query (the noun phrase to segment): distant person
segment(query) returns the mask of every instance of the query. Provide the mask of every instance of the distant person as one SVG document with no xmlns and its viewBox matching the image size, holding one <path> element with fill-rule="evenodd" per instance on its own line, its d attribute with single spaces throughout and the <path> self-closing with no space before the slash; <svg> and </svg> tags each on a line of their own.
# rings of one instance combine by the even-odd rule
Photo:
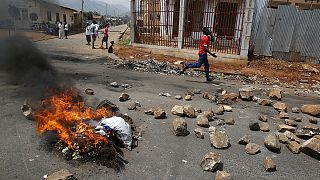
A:
<svg viewBox="0 0 320 180">
<path fill-rule="evenodd" d="M 96 21 L 95 28 L 96 26 L 96 37 L 99 38 L 99 25 Z"/>
<path fill-rule="evenodd" d="M 65 34 L 65 39 L 68 39 L 68 36 L 69 26 L 67 22 L 65 22 L 64 25 L 64 34 L 65 32 L 64 36 Z"/>
<path fill-rule="evenodd" d="M 92 49 L 96 49 L 94 44 L 96 40 L 97 35 L 96 30 L 96 25 L 97 23 L 94 19 L 92 23 L 90 26 L 90 30 L 92 42 Z"/>
<path fill-rule="evenodd" d="M 114 41 L 111 41 L 110 44 L 111 44 L 109 48 L 108 49 L 108 53 L 113 53 L 114 52 L 113 49 Z"/>
<path fill-rule="evenodd" d="M 86 24 L 86 29 L 85 33 L 87 44 L 85 45 L 92 45 L 90 44 L 91 42 L 91 36 L 90 29 L 91 27 L 89 23 Z"/>
<path fill-rule="evenodd" d="M 64 29 L 63 31 L 63 26 L 62 22 L 58 22 L 58 27 L 59 35 L 59 39 L 63 39 L 63 33 Z"/>
<path fill-rule="evenodd" d="M 205 73 L 207 82 L 208 81 L 212 81 L 212 78 L 210 77 L 209 70 L 209 66 L 207 54 L 209 53 L 212 56 L 216 58 L 217 57 L 215 53 L 210 52 L 208 47 L 209 45 L 209 40 L 214 41 L 214 36 L 213 38 L 212 32 L 210 32 L 208 28 L 203 28 L 203 36 L 201 37 L 199 51 L 199 58 L 197 62 L 193 63 L 188 63 L 184 64 L 184 69 L 183 67 L 182 73 L 184 73 L 186 69 L 191 68 L 200 68 L 204 63 L 205 69 Z"/>
<path fill-rule="evenodd" d="M 106 49 L 108 49 L 108 43 L 109 31 L 108 26 L 109 28 L 109 24 L 107 24 L 104 26 L 103 33 L 104 34 L 100 48 L 103 49 L 103 45 L 105 41 L 106 44 Z"/>
</svg>

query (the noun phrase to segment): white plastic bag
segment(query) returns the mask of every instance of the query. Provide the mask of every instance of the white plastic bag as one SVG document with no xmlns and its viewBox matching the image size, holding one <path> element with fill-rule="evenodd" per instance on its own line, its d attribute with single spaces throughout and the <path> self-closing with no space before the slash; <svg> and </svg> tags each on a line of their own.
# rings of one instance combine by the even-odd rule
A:
<svg viewBox="0 0 320 180">
<path fill-rule="evenodd" d="M 105 118 L 101 120 L 99 124 L 103 126 L 106 125 L 113 129 L 115 134 L 118 139 L 122 141 L 125 146 L 130 150 L 131 150 L 132 140 L 132 134 L 130 125 L 126 122 L 123 118 L 114 116 L 114 117 L 109 118 Z"/>
</svg>

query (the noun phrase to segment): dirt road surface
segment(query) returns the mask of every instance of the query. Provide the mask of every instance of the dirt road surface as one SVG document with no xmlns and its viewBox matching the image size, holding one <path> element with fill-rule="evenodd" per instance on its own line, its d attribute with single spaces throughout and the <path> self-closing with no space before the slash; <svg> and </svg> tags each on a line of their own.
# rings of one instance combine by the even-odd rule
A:
<svg viewBox="0 0 320 180">
<path fill-rule="evenodd" d="M 32 90 L 32 85 L 12 85 L 7 82 L 5 74 L 0 73 L 0 101 L 2 105 L 0 113 L 1 124 L 0 129 L 0 179 L 42 179 L 44 175 L 52 173 L 64 168 L 75 174 L 78 179 L 102 180 L 107 179 L 188 179 L 192 180 L 205 179 L 213 179 L 216 173 L 204 172 L 199 165 L 201 158 L 208 152 L 219 152 L 222 156 L 223 168 L 231 174 L 235 180 L 280 179 L 301 179 L 315 180 L 320 178 L 319 161 L 304 154 L 293 155 L 282 143 L 281 153 L 274 153 L 266 149 L 263 145 L 263 141 L 267 133 L 249 131 L 248 124 L 250 120 L 257 120 L 259 113 L 264 113 L 270 116 L 275 116 L 276 112 L 272 107 L 263 107 L 251 102 L 241 101 L 232 105 L 234 111 L 218 117 L 223 118 L 233 117 L 237 123 L 232 126 L 227 125 L 218 128 L 225 129 L 231 141 L 231 147 L 224 150 L 217 150 L 210 146 L 208 130 L 203 127 L 205 139 L 197 139 L 192 132 L 197 126 L 194 119 L 186 118 L 190 135 L 186 137 L 175 137 L 172 131 L 171 122 L 175 117 L 169 112 L 174 105 L 190 104 L 205 111 L 218 106 L 197 95 L 189 102 L 176 100 L 172 98 L 158 96 L 160 92 L 167 92 L 173 95 L 183 95 L 186 90 L 200 89 L 204 92 L 215 93 L 219 87 L 228 91 L 237 93 L 239 88 L 243 86 L 242 82 L 222 80 L 216 80 L 211 83 L 205 83 L 203 78 L 196 78 L 127 71 L 112 68 L 108 62 L 113 62 L 112 57 L 105 54 L 104 50 L 98 50 L 93 51 L 80 40 L 81 35 L 74 35 L 68 40 L 54 39 L 40 42 L 37 44 L 45 53 L 50 55 L 52 64 L 66 77 L 70 77 L 78 89 L 83 92 L 86 88 L 92 88 L 95 92 L 95 96 L 88 97 L 89 101 L 108 99 L 118 105 L 122 113 L 127 113 L 133 118 L 135 123 L 143 129 L 142 141 L 139 141 L 139 146 L 131 151 L 124 150 L 124 158 L 127 162 L 122 171 L 118 173 L 113 170 L 103 166 L 99 166 L 94 163 L 83 163 L 75 161 L 65 161 L 57 151 L 49 151 L 42 147 L 35 130 L 36 123 L 25 119 L 21 112 L 20 107 L 28 94 L 21 93 L 21 90 Z M 295 106 L 299 107 L 306 103 L 318 103 L 320 98 L 295 96 L 289 93 L 284 93 L 283 102 L 287 103 L 290 109 Z M 251 141 L 262 146 L 261 154 L 249 155 L 245 153 L 244 146 L 238 144 L 238 139 L 246 134 L 251 135 Z M 128 102 L 119 102 L 118 98 L 123 91 L 131 95 L 131 101 L 139 101 L 143 107 L 138 110 L 134 111 L 127 111 Z M 167 119 L 157 120 L 143 113 L 147 108 L 162 107 L 167 113 Z M 273 156 L 277 166 L 277 172 L 265 172 L 262 164 L 264 156 Z M 133 86 L 127 90 L 112 87 L 108 84 L 115 81 L 120 84 L 126 83 Z M 301 114 L 294 115 L 289 112 L 291 117 L 303 117 L 303 122 L 298 125 L 309 124 L 308 120 L 309 116 Z M 277 120 L 269 119 L 269 124 L 272 133 L 276 128 Z M 272 87 L 252 85 L 263 89 L 255 94 L 260 97 L 264 97 L 263 90 Z M 211 125 L 216 126 L 216 122 L 210 122 Z"/>
</svg>

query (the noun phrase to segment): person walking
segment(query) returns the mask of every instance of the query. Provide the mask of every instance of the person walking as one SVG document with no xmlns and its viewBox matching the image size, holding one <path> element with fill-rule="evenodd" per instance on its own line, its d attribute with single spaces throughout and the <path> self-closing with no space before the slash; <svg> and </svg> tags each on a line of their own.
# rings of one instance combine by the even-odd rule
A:
<svg viewBox="0 0 320 180">
<path fill-rule="evenodd" d="M 200 68 L 204 63 L 206 79 L 208 81 L 212 81 L 212 78 L 210 77 L 209 70 L 209 66 L 207 54 L 209 54 L 214 57 L 217 58 L 216 53 L 214 53 L 210 52 L 208 47 L 209 45 L 209 41 L 214 41 L 214 38 L 212 34 L 209 30 L 208 28 L 203 28 L 203 36 L 201 37 L 199 51 L 199 58 L 197 62 L 193 63 L 185 63 L 183 66 L 182 74 L 184 73 L 186 69 L 193 68 Z"/>
<path fill-rule="evenodd" d="M 91 36 L 90 29 L 91 27 L 89 23 L 86 24 L 86 29 L 85 33 L 87 44 L 85 45 L 92 45 L 90 44 L 91 42 Z"/>
<path fill-rule="evenodd" d="M 64 29 L 63 31 L 63 26 L 62 22 L 59 22 L 58 24 L 59 38 L 59 39 L 63 39 L 63 33 Z"/>
<path fill-rule="evenodd" d="M 103 49 L 103 44 L 105 41 L 106 45 L 106 49 L 108 49 L 108 43 L 109 31 L 108 26 L 109 28 L 109 24 L 107 24 L 104 26 L 103 33 L 104 34 L 100 48 Z"/>
<path fill-rule="evenodd" d="M 94 44 L 96 40 L 97 34 L 96 30 L 96 26 L 97 22 L 94 20 L 92 24 L 90 26 L 90 30 L 92 41 L 92 49 L 96 49 Z"/>
<path fill-rule="evenodd" d="M 65 22 L 64 25 L 65 40 L 66 39 L 68 39 L 68 36 L 69 26 L 67 22 Z"/>
</svg>

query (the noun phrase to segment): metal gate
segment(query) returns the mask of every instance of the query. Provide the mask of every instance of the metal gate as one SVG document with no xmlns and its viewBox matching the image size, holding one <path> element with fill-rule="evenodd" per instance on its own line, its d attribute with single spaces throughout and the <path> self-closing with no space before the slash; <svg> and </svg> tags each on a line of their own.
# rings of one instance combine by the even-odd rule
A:
<svg viewBox="0 0 320 180">
<path fill-rule="evenodd" d="M 178 34 L 179 24 L 179 20 L 180 0 L 136 0 L 134 6 L 135 11 L 133 13 L 135 21 L 134 23 L 135 31 L 135 43 L 146 44 L 151 45 L 166 46 L 177 47 Z"/>
<path fill-rule="evenodd" d="M 208 27 L 215 34 L 217 38 L 217 42 L 213 44 L 212 49 L 217 52 L 231 54 L 235 54 L 239 55 L 240 51 L 242 32 L 243 23 L 245 8 L 245 0 L 188 0 L 186 7 L 186 19 L 184 29 L 184 41 L 183 45 L 185 48 L 196 49 L 199 47 L 199 42 L 202 35 L 202 27 Z"/>
</svg>

